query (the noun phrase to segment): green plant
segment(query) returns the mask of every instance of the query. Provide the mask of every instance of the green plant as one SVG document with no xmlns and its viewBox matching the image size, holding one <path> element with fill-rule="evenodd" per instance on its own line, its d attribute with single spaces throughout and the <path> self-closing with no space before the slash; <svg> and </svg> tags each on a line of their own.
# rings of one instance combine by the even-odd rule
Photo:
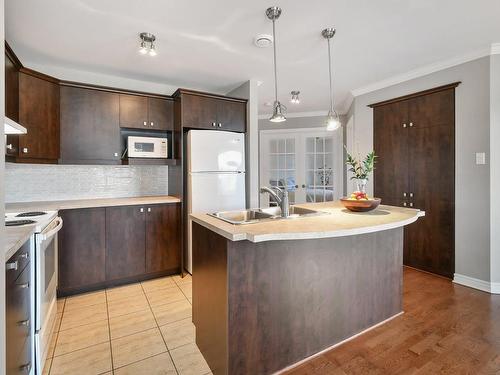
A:
<svg viewBox="0 0 500 375">
<path fill-rule="evenodd" d="M 346 159 L 346 163 L 350 168 L 348 170 L 354 174 L 350 179 L 368 179 L 369 174 L 372 173 L 375 168 L 376 159 L 377 157 L 373 151 L 367 154 L 363 161 L 358 160 L 351 155 L 346 149 L 347 156 Z"/>
</svg>

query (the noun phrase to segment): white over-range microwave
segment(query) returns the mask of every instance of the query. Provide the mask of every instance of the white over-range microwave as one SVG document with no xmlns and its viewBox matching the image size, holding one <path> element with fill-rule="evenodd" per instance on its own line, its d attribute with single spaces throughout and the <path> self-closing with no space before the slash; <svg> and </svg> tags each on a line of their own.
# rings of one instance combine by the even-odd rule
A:
<svg viewBox="0 0 500 375">
<path fill-rule="evenodd" d="M 168 158 L 168 139 L 166 138 L 147 137 L 135 136 L 128 136 L 128 157 L 149 158 Z"/>
</svg>

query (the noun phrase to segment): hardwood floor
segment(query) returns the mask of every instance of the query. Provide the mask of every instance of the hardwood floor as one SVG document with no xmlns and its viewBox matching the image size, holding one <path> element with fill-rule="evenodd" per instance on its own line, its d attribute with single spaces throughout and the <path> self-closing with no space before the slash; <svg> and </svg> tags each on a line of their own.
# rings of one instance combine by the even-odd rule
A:
<svg viewBox="0 0 500 375">
<path fill-rule="evenodd" d="M 451 283 L 449 280 L 407 268 L 404 269 L 404 308 L 405 314 L 337 348 L 331 350 L 287 372 L 288 375 L 320 374 L 342 375 L 348 374 L 500 374 L 500 295 L 493 295 Z"/>
</svg>

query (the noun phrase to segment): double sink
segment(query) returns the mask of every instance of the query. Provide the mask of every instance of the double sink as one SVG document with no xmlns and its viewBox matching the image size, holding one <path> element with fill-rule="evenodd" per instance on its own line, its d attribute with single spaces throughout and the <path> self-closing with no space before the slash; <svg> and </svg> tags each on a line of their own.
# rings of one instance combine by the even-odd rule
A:
<svg viewBox="0 0 500 375">
<path fill-rule="evenodd" d="M 249 224 L 272 220 L 284 220 L 315 216 L 328 215 L 329 213 L 296 206 L 289 206 L 289 216 L 285 217 L 281 216 L 281 207 L 275 207 L 251 209 L 232 211 L 227 211 L 212 213 L 209 215 L 229 223 L 236 225 Z"/>
</svg>

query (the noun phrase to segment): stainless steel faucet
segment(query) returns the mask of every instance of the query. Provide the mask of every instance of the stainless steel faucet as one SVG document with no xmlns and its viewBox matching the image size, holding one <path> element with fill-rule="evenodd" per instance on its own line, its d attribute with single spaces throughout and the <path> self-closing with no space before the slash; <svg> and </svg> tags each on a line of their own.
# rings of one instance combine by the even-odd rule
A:
<svg viewBox="0 0 500 375">
<path fill-rule="evenodd" d="M 285 218 L 289 217 L 289 199 L 288 192 L 286 188 L 282 189 L 276 186 L 268 187 L 265 186 L 260 188 L 261 194 L 266 192 L 270 194 L 279 205 L 281 210 L 281 217 Z"/>
</svg>

